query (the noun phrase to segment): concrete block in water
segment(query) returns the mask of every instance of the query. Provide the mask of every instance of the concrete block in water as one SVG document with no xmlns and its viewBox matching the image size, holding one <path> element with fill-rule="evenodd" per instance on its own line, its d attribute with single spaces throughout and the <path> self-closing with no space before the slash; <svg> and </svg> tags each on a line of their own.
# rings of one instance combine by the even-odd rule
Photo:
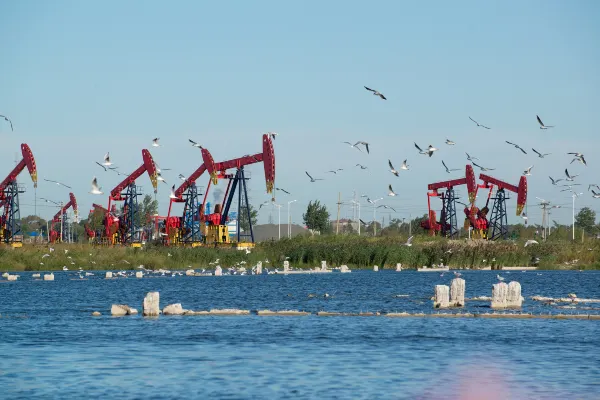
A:
<svg viewBox="0 0 600 400">
<path fill-rule="evenodd" d="M 450 290 L 450 305 L 454 307 L 463 307 L 465 303 L 465 280 L 461 278 L 456 278 L 452 280 Z"/>
<path fill-rule="evenodd" d="M 217 276 L 222 276 L 222 270 L 221 265 L 220 267 L 219 265 L 215 267 L 215 270 L 214 275 Z"/>
<path fill-rule="evenodd" d="M 187 271 L 186 269 L 185 275 L 188 276 L 193 276 L 195 275 L 195 271 L 192 269 L 188 269 Z"/>
<path fill-rule="evenodd" d="M 7 272 L 6 272 L 2 274 L 2 278 L 8 278 L 9 275 L 11 275 Z"/>
<path fill-rule="evenodd" d="M 107 271 L 105 275 L 105 279 L 109 279 L 113 278 L 113 273 L 111 271 Z"/>
<path fill-rule="evenodd" d="M 396 272 L 401 272 L 402 270 L 402 265 L 401 263 L 397 263 L 396 266 Z"/>
<path fill-rule="evenodd" d="M 128 314 L 128 309 L 129 307 L 125 305 L 121 305 L 113 304 L 111 307 L 111 315 L 114 316 L 124 316 Z"/>
<path fill-rule="evenodd" d="M 43 279 L 45 281 L 54 281 L 54 274 L 52 273 L 48 274 L 44 274 Z"/>
<path fill-rule="evenodd" d="M 163 310 L 163 315 L 180 315 L 184 314 L 185 311 L 180 303 L 176 303 L 176 304 L 167 305 Z"/>
<path fill-rule="evenodd" d="M 90 315 L 95 316 L 100 316 L 103 314 L 99 313 L 101 312 L 95 311 Z"/>
<path fill-rule="evenodd" d="M 158 316 L 160 313 L 160 299 L 159 292 L 149 292 L 144 299 L 143 304 L 143 316 Z"/>
<path fill-rule="evenodd" d="M 327 269 L 327 265 L 326 261 L 321 261 L 321 270 L 325 270 Z"/>
<path fill-rule="evenodd" d="M 262 274 L 262 261 L 258 261 L 260 262 L 257 262 L 256 269 L 255 268 L 256 274 Z"/>
<path fill-rule="evenodd" d="M 348 265 L 342 265 L 340 268 L 340 272 L 343 273 L 348 273 L 352 271 L 346 266 Z"/>
<path fill-rule="evenodd" d="M 32 278 L 37 279 L 39 279 L 41 276 L 41 274 L 37 273 L 35 274 L 34 275 L 33 273 Z"/>
<path fill-rule="evenodd" d="M 449 306 L 449 287 L 446 285 L 436 285 L 435 288 L 434 304 L 434 308 L 448 308 Z"/>
<path fill-rule="evenodd" d="M 18 279 L 18 275 L 8 275 L 7 278 L 8 281 L 16 281 Z"/>
<path fill-rule="evenodd" d="M 143 278 L 144 275 L 142 271 L 137 271 L 135 275 L 137 279 L 138 278 Z"/>
<path fill-rule="evenodd" d="M 491 308 L 496 309 L 501 309 L 507 307 L 507 300 L 508 286 L 505 282 L 501 282 L 493 285 L 492 294 Z"/>
<path fill-rule="evenodd" d="M 379 267 L 376 265 L 374 265 L 373 270 L 374 272 L 378 272 L 379 271 Z"/>
<path fill-rule="evenodd" d="M 289 270 L 289 261 L 285 260 L 287 261 L 284 261 L 283 266 L 284 272 L 290 271 Z"/>
<path fill-rule="evenodd" d="M 512 281 L 508 284 L 506 306 L 513 308 L 520 308 L 524 299 L 521 294 L 521 287 L 520 282 Z"/>
</svg>

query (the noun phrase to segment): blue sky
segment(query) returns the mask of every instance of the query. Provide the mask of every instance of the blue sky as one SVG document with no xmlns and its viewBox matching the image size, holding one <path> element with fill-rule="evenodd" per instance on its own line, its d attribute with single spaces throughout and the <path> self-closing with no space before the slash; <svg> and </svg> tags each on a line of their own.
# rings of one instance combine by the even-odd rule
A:
<svg viewBox="0 0 600 400">
<path fill-rule="evenodd" d="M 466 151 L 480 158 L 481 165 L 497 168 L 489 174 L 516 184 L 523 170 L 534 164 L 529 183 L 530 223 L 541 223 L 541 213 L 534 206 L 537 196 L 565 206 L 550 217 L 569 224 L 571 216 L 571 197 L 550 184 L 548 176 L 563 177 L 566 165 L 577 178 L 583 196 L 577 200 L 577 208 L 588 205 L 600 213 L 600 200 L 592 198 L 586 184 L 598 183 L 600 71 L 600 3 L 593 1 L 513 1 L 405 2 L 313 1 L 145 2 L 0 1 L 0 113 L 12 118 L 16 131 L 0 121 L 0 174 L 3 178 L 13 166 L 20 142 L 30 144 L 39 168 L 38 197 L 67 201 L 69 190 L 44 182 L 43 178 L 62 181 L 72 186 L 84 217 L 93 202 L 106 204 L 108 197 L 88 194 L 93 175 L 107 194 L 122 178 L 95 165 L 108 150 L 121 171 L 131 172 L 141 164 L 141 148 L 149 148 L 160 167 L 173 169 L 163 174 L 169 185 L 161 184 L 158 194 L 161 215 L 167 213 L 170 182 L 178 182 L 177 173 L 188 175 L 201 164 L 200 153 L 186 142 L 190 137 L 209 149 L 217 161 L 261 151 L 261 133 L 276 130 L 277 185 L 291 192 L 292 196 L 277 195 L 277 202 L 298 201 L 292 207 L 293 220 L 298 223 L 309 200 L 318 199 L 328 205 L 333 218 L 339 191 L 346 204 L 355 192 L 378 198 L 398 211 L 392 214 L 378 210 L 378 216 L 406 218 L 427 213 L 427 183 L 460 177 L 460 173 L 447 174 L 440 163 L 464 170 Z M 251 198 L 256 207 L 266 199 L 262 165 L 251 166 Z M 23 215 L 33 214 L 34 192 L 29 177 L 21 176 L 28 189 L 21 199 Z M 340 142 L 362 140 L 370 142 L 371 154 L 362 154 Z M 394 177 L 387 169 L 388 158 L 398 167 L 405 158 L 412 169 Z M 418 154 L 413 144 L 432 145 L 441 149 L 431 159 Z M 570 162 L 570 150 L 586 153 L 588 167 Z M 389 100 L 380 100 L 363 89 L 363 84 L 382 91 Z M 557 128 L 540 131 L 535 115 Z M 526 156 L 503 141 L 514 141 L 530 152 Z M 39 205 L 38 214 L 48 218 L 56 211 Z M 363 201 L 362 218 L 370 221 L 372 213 Z M 540 159 L 532 155 L 531 148 L 553 155 Z M 151 193 L 149 178 L 143 176 L 138 183 Z M 263 208 L 258 222 L 266 222 L 271 207 Z M 493 129 L 476 128 L 468 115 Z M 389 183 L 399 195 L 393 199 L 386 196 Z M 304 171 L 326 180 L 310 183 Z M 153 137 L 161 137 L 161 148 L 150 148 Z M 344 204 L 340 216 L 352 216 L 351 207 Z M 517 201 L 515 195 L 508 203 L 512 216 Z M 452 147 L 443 144 L 447 137 L 458 143 Z M 345 168 L 335 176 L 324 171 Z M 359 171 L 356 162 L 369 167 Z M 197 184 L 206 185 L 206 176 Z"/>
</svg>

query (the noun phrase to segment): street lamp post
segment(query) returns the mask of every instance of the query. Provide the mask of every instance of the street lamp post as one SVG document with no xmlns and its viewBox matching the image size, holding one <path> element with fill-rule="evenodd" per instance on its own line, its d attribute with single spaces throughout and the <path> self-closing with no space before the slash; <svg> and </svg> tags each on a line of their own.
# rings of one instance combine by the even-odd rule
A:
<svg viewBox="0 0 600 400">
<path fill-rule="evenodd" d="M 352 200 L 350 201 L 358 207 L 358 234 L 360 237 L 361 231 L 360 212 L 361 205 L 360 202 L 354 201 L 356 200 Z"/>
<path fill-rule="evenodd" d="M 282 205 L 274 203 L 273 203 L 276 208 L 277 206 L 278 210 L 278 238 L 280 241 L 281 237 L 280 223 L 281 221 L 280 217 L 281 215 L 281 209 Z"/>
<path fill-rule="evenodd" d="M 383 200 L 383 198 L 379 198 L 370 202 L 373 204 L 373 236 L 376 236 L 376 203 L 381 200 Z"/>
<path fill-rule="evenodd" d="M 287 228 L 287 234 L 288 238 L 291 238 L 291 226 L 290 211 L 290 207 L 291 203 L 298 201 L 296 200 L 290 200 L 292 201 L 288 201 L 287 216 L 288 221 Z"/>
</svg>

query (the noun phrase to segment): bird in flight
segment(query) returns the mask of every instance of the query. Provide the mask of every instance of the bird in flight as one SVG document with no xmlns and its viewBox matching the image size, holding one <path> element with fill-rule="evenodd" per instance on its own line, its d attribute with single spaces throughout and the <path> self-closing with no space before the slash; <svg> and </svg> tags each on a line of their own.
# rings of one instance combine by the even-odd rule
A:
<svg viewBox="0 0 600 400">
<path fill-rule="evenodd" d="M 395 213 L 396 211 L 393 207 L 385 205 L 381 205 L 376 208 L 380 208 L 382 207 L 386 209 L 390 209 L 394 211 Z"/>
<path fill-rule="evenodd" d="M 530 176 L 531 174 L 531 170 L 533 167 L 533 165 L 531 166 L 524 171 L 523 174 L 525 176 Z"/>
<path fill-rule="evenodd" d="M 404 245 L 409 247 L 413 245 L 412 244 L 413 236 L 410 236 L 407 240 L 405 244 L 404 242 Z"/>
<path fill-rule="evenodd" d="M 567 168 L 566 170 L 565 168 L 565 175 L 567 176 L 566 181 L 574 181 L 574 178 L 580 175 L 570 175 Z"/>
<path fill-rule="evenodd" d="M 490 128 L 479 123 L 473 119 L 469 116 L 469 119 L 475 123 L 478 127 L 482 127 L 489 130 Z"/>
<path fill-rule="evenodd" d="M 409 166 L 407 164 L 407 160 L 405 159 L 402 164 L 400 168 L 400 169 L 405 170 L 409 170 Z"/>
<path fill-rule="evenodd" d="M 494 168 L 489 168 L 483 167 L 479 165 L 474 162 L 473 161 L 473 165 L 477 166 L 482 171 L 491 171 L 496 169 Z"/>
<path fill-rule="evenodd" d="M 546 156 L 552 154 L 550 153 L 545 153 L 543 154 L 539 152 L 533 148 L 532 147 L 532 151 L 536 153 L 537 154 L 539 158 L 544 158 Z"/>
<path fill-rule="evenodd" d="M 571 162 L 571 165 L 574 161 L 578 161 L 580 162 L 585 166 L 587 166 L 587 164 L 585 160 L 584 155 L 579 153 L 567 153 L 570 154 L 574 154 L 574 158 L 575 157 Z"/>
<path fill-rule="evenodd" d="M 394 175 L 398 177 L 399 175 L 398 171 L 394 168 L 391 162 L 391 160 L 388 160 L 388 164 L 390 168 L 390 172 L 394 174 Z"/>
<path fill-rule="evenodd" d="M 152 142 L 153 142 L 152 145 L 154 147 L 160 147 L 160 146 L 159 142 L 158 144 L 159 138 L 154 138 Z"/>
<path fill-rule="evenodd" d="M 193 147 L 198 147 L 196 148 L 202 149 L 203 147 L 201 145 L 194 141 L 190 139 L 187 140 L 190 142 Z"/>
<path fill-rule="evenodd" d="M 326 173 L 332 173 L 337 174 L 337 171 L 335 170 L 328 170 L 330 171 L 326 171 Z"/>
<path fill-rule="evenodd" d="M 381 93 L 376 90 L 371 89 L 365 86 L 364 87 L 365 89 L 374 93 L 372 94 L 378 96 L 382 99 L 385 100 L 387 100 L 385 96 Z"/>
<path fill-rule="evenodd" d="M 448 139 L 447 138 L 445 143 L 448 145 L 453 145 L 457 144 L 455 142 Z"/>
<path fill-rule="evenodd" d="M 261 203 L 259 207 L 259 210 L 264 206 L 269 204 L 270 202 L 268 201 L 264 201 L 266 202 Z"/>
<path fill-rule="evenodd" d="M 367 169 L 367 167 L 360 164 L 356 164 L 357 167 L 358 165 L 361 169 L 365 170 L 363 169 Z"/>
<path fill-rule="evenodd" d="M 468 161 L 479 160 L 477 157 L 472 157 L 467 153 L 465 153 L 467 156 Z"/>
<path fill-rule="evenodd" d="M 589 184 L 588 186 L 588 190 L 589 192 L 591 188 L 594 187 L 595 187 L 600 190 L 600 185 L 594 184 Z"/>
<path fill-rule="evenodd" d="M 175 184 L 174 184 L 171 189 L 170 194 L 170 199 L 177 199 L 177 197 L 175 193 Z"/>
<path fill-rule="evenodd" d="M 99 195 L 99 194 L 103 194 L 100 187 L 98 187 L 97 180 L 96 176 L 95 178 L 94 176 L 92 183 L 92 188 L 90 192 L 88 193 Z"/>
<path fill-rule="evenodd" d="M 179 174 L 178 177 L 180 180 L 185 181 L 186 179 L 184 175 L 183 174 Z"/>
<path fill-rule="evenodd" d="M 527 152 L 517 144 L 507 141 L 505 142 L 507 143 L 514 146 L 516 148 L 520 150 L 525 154 L 527 154 Z"/>
<path fill-rule="evenodd" d="M 155 167 L 158 173 L 161 173 L 163 171 L 169 171 L 172 169 L 161 169 L 157 163 L 155 161 Z"/>
<path fill-rule="evenodd" d="M 368 143 L 364 141 L 359 141 L 353 146 L 356 146 L 360 144 L 361 145 L 365 146 L 365 148 L 368 154 L 369 154 L 369 143 Z"/>
<path fill-rule="evenodd" d="M 112 162 L 110 160 L 109 152 L 107 152 L 104 157 L 104 160 L 103 165 L 106 166 L 111 166 L 112 164 Z"/>
<path fill-rule="evenodd" d="M 274 188 L 279 191 L 281 191 L 289 195 L 290 195 L 290 193 L 284 189 L 280 188 L 276 188 L 278 187 Z"/>
<path fill-rule="evenodd" d="M 167 184 L 166 180 L 162 177 L 161 173 L 157 170 L 156 176 L 157 174 L 156 178 L 158 181 L 162 181 L 163 183 Z"/>
<path fill-rule="evenodd" d="M 534 240 L 528 240 L 525 242 L 525 246 L 523 247 L 526 247 L 530 245 L 537 244 L 538 244 L 538 242 Z"/>
<path fill-rule="evenodd" d="M 347 141 L 343 141 L 345 142 L 341 142 L 347 144 L 351 147 L 356 149 L 362 152 L 362 150 L 358 147 L 357 146 L 358 143 L 354 144 L 351 143 Z"/>
<path fill-rule="evenodd" d="M 593 190 L 592 189 L 593 197 L 594 198 L 600 198 L 600 193 L 598 193 Z"/>
<path fill-rule="evenodd" d="M 537 120 L 540 125 L 540 129 L 545 129 L 552 128 L 555 126 L 548 126 L 544 125 L 544 124 L 538 115 L 536 115 Z"/>
<path fill-rule="evenodd" d="M 556 180 L 551 177 L 549 177 L 552 183 L 552 185 L 558 185 L 556 184 L 564 179 L 556 179 Z"/>
<path fill-rule="evenodd" d="M 44 177 L 44 181 L 51 182 L 56 184 L 60 186 L 63 186 L 67 188 L 71 189 L 71 187 L 67 185 L 57 181 L 46 179 Z"/>
<path fill-rule="evenodd" d="M 273 132 L 267 132 L 268 138 L 269 136 L 272 140 L 276 140 L 275 139 L 278 134 L 279 133 Z"/>
<path fill-rule="evenodd" d="M 442 159 L 442 163 L 445 168 L 447 173 L 451 173 L 451 171 L 457 171 L 460 169 L 449 169 L 446 165 L 444 161 Z"/>
<path fill-rule="evenodd" d="M 14 131 L 12 121 L 7 117 L 3 115 L 0 115 L 0 118 L 2 118 L 6 121 L 9 122 L 11 129 L 11 131 L 15 132 Z"/>
<path fill-rule="evenodd" d="M 312 182 L 315 182 L 319 180 L 324 180 L 319 178 L 316 179 L 311 176 L 307 171 L 305 171 L 306 175 L 310 178 L 312 184 Z"/>
<path fill-rule="evenodd" d="M 391 183 L 388 187 L 389 191 L 388 196 L 396 196 L 396 193 L 393 191 Z"/>
<path fill-rule="evenodd" d="M 438 151 L 436 150 L 439 150 L 431 145 L 429 145 L 427 150 L 425 151 L 424 151 L 415 143 L 414 142 L 414 146 L 418 149 L 420 154 L 427 155 L 430 157 L 432 156 L 433 152 Z"/>
</svg>

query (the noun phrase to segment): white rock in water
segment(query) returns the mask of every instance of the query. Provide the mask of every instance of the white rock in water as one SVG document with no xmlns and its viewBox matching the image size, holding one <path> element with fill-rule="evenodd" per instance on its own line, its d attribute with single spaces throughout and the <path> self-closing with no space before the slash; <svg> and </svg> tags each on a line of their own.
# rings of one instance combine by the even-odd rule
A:
<svg viewBox="0 0 600 400">
<path fill-rule="evenodd" d="M 321 270 L 325 270 L 327 269 L 327 265 L 326 261 L 321 261 Z"/>
<path fill-rule="evenodd" d="M 143 304 L 143 316 L 158 316 L 160 313 L 160 309 L 159 307 L 160 303 L 160 299 L 159 292 L 149 292 L 144 299 Z"/>
<path fill-rule="evenodd" d="M 33 278 L 40 278 L 41 276 L 38 272 L 37 274 L 33 274 L 32 277 Z"/>
<path fill-rule="evenodd" d="M 143 278 L 144 275 L 142 271 L 137 271 L 135 275 L 137 279 L 138 278 Z"/>
<path fill-rule="evenodd" d="M 255 273 L 258 274 L 262 274 L 262 261 L 258 261 L 256 266 Z"/>
<path fill-rule="evenodd" d="M 436 285 L 435 287 L 434 304 L 434 308 L 449 308 L 449 287 L 446 285 Z"/>
<path fill-rule="evenodd" d="M 283 264 L 283 267 L 285 272 L 289 271 L 289 261 L 285 260 Z"/>
<path fill-rule="evenodd" d="M 374 272 L 378 272 L 379 271 L 379 267 L 376 265 L 374 265 L 373 270 Z"/>
<path fill-rule="evenodd" d="M 45 281 L 54 281 L 54 274 L 52 273 L 48 274 L 44 274 L 43 279 Z"/>
<path fill-rule="evenodd" d="M 113 278 L 113 273 L 111 271 L 107 271 L 105 277 L 106 279 L 110 279 Z"/>
<path fill-rule="evenodd" d="M 222 276 L 222 270 L 221 265 L 220 267 L 219 265 L 215 267 L 215 270 L 214 275 L 217 276 Z"/>
<path fill-rule="evenodd" d="M 348 269 L 347 265 L 342 265 L 340 268 L 340 272 L 342 273 L 346 273 L 351 272 L 349 268 Z"/>
<path fill-rule="evenodd" d="M 192 269 L 188 269 L 187 271 L 186 269 L 185 275 L 188 276 L 193 276 L 195 275 L 195 271 Z"/>
<path fill-rule="evenodd" d="M 461 278 L 455 278 L 451 281 L 450 294 L 450 305 L 454 307 L 463 307 L 465 303 L 465 280 Z"/>
<path fill-rule="evenodd" d="M 182 315 L 185 311 L 180 303 L 176 303 L 176 304 L 167 305 L 163 310 L 163 315 Z"/>
<path fill-rule="evenodd" d="M 396 272 L 401 272 L 402 270 L 402 265 L 401 263 L 397 263 L 396 266 Z"/>
<path fill-rule="evenodd" d="M 17 280 L 19 276 L 17 275 L 8 275 L 7 278 L 8 281 L 15 281 Z"/>
<path fill-rule="evenodd" d="M 2 274 L 2 278 L 8 278 L 9 275 L 11 275 L 7 272 L 6 272 Z"/>
<path fill-rule="evenodd" d="M 124 316 L 128 314 L 128 311 L 129 307 L 125 305 L 121 305 L 113 304 L 111 308 L 111 315 L 114 316 Z"/>
<path fill-rule="evenodd" d="M 520 283 L 515 281 L 511 281 L 508 285 L 507 298 L 507 307 L 511 307 L 520 308 L 524 299 L 521 295 L 521 287 Z"/>
<path fill-rule="evenodd" d="M 507 298 L 508 286 L 505 282 L 501 282 L 493 285 L 492 294 L 491 308 L 499 309 L 506 308 L 507 304 Z"/>
</svg>

